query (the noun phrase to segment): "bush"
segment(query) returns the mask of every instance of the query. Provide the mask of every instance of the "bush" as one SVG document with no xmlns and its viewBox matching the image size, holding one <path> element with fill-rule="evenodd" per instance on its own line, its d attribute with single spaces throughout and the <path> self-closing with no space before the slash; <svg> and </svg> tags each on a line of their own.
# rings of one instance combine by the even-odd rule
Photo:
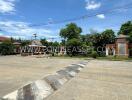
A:
<svg viewBox="0 0 132 100">
<path fill-rule="evenodd" d="M 91 57 L 92 56 L 93 58 L 97 58 L 98 55 L 96 51 L 92 51 Z"/>
<path fill-rule="evenodd" d="M 100 52 L 102 53 L 99 53 L 99 57 L 106 57 L 106 54 L 104 52 Z"/>
<path fill-rule="evenodd" d="M 54 55 L 55 57 L 55 53 L 51 53 L 53 57 Z"/>
<path fill-rule="evenodd" d="M 14 54 L 14 50 L 15 46 L 9 41 L 4 41 L 4 42 L 0 44 L 0 54 L 3 55 L 10 55 Z"/>
</svg>

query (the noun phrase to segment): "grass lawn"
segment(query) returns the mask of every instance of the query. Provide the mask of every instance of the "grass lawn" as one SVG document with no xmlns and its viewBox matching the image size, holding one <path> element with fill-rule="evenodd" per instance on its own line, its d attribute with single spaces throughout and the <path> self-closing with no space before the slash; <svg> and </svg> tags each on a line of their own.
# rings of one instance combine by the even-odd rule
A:
<svg viewBox="0 0 132 100">
<path fill-rule="evenodd" d="M 116 57 L 111 56 L 107 57 L 98 57 L 95 59 L 100 60 L 104 60 L 117 61 L 132 61 L 132 58 L 120 57 Z M 65 55 L 67 56 L 55 56 L 51 58 L 56 58 L 69 59 L 81 59 L 85 60 L 94 59 L 92 57 L 82 56 L 72 56 L 72 57 Z"/>
<path fill-rule="evenodd" d="M 93 58 L 85 56 L 73 56 L 71 57 L 67 55 L 63 56 L 52 56 L 52 58 L 56 58 L 69 59 L 80 59 L 84 60 L 93 59 Z"/>
<path fill-rule="evenodd" d="M 118 61 L 132 61 L 132 58 L 120 57 L 115 57 L 109 56 L 111 57 L 98 57 L 97 59 L 101 60 L 105 60 Z"/>
</svg>

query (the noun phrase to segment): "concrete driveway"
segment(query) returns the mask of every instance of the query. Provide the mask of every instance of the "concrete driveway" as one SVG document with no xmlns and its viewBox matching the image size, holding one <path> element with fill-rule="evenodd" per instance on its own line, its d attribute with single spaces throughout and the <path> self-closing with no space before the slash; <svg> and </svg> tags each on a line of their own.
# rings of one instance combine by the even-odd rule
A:
<svg viewBox="0 0 132 100">
<path fill-rule="evenodd" d="M 4 56 L 0 57 L 0 97 L 1 97 L 11 92 L 12 92 L 17 89 L 26 84 L 39 79 L 44 78 L 42 77 L 46 76 L 50 74 L 54 74 L 57 71 L 66 67 L 71 64 L 80 62 L 82 60 L 76 59 L 67 59 L 49 58 L 51 59 L 43 58 L 30 57 L 12 56 L 7 56 L 3 57 Z"/>
<path fill-rule="evenodd" d="M 71 80 L 60 89 L 46 99 L 47 100 L 132 100 L 132 62 L 107 61 L 99 61 L 95 60 L 90 62 L 89 63 L 86 68 L 83 69 L 76 77 Z"/>
</svg>

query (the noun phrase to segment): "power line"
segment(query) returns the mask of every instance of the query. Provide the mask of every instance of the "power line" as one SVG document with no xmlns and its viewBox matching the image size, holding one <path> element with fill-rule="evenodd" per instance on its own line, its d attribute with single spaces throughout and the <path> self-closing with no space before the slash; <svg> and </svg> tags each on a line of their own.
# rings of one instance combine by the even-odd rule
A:
<svg viewBox="0 0 132 100">
<path fill-rule="evenodd" d="M 43 24 L 31 24 L 31 25 L 29 25 L 29 27 L 35 27 L 35 26 L 47 26 L 52 24 L 61 24 L 61 23 L 70 22 L 70 21 L 77 21 L 77 20 L 86 19 L 87 18 L 93 17 L 99 15 L 99 14 L 107 14 L 107 13 L 110 13 L 111 14 L 112 12 L 116 10 L 120 10 L 120 9 L 128 9 L 132 7 L 132 3 L 130 3 L 122 6 L 119 6 L 108 10 L 101 11 L 94 14 L 91 14 L 91 15 L 83 15 L 84 16 L 76 17 L 76 18 L 67 19 L 62 21 L 55 21 L 55 22 L 51 22 L 47 24 L 46 23 L 43 23 Z M 0 31 L 4 31 L 4 30 L 0 29 Z M 25 28 L 20 28 L 20 29 L 25 29 Z M 110 12 L 111 12 L 111 13 Z"/>
<path fill-rule="evenodd" d="M 60 24 L 68 22 L 77 21 L 78 20 L 85 19 L 96 16 L 100 14 L 106 14 L 112 12 L 116 10 L 124 9 L 128 9 L 132 7 L 132 3 L 131 3 L 121 6 L 116 7 L 111 9 L 98 12 L 94 14 L 89 15 L 85 15 L 78 17 L 64 20 L 60 21 L 56 21 L 46 24 L 48 23 L 36 24 L 31 24 L 30 27 L 33 27 L 42 26 L 56 24 Z"/>
</svg>

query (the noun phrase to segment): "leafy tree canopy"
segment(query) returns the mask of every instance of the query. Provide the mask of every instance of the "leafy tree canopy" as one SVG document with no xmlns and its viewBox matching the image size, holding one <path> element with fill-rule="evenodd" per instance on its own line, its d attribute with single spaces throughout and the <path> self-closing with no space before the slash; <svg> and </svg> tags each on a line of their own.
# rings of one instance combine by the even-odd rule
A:
<svg viewBox="0 0 132 100">
<path fill-rule="evenodd" d="M 41 44 L 45 46 L 49 46 L 49 45 L 48 41 L 44 38 L 45 39 L 41 39 L 40 42 L 43 43 Z"/>
<path fill-rule="evenodd" d="M 101 46 L 105 46 L 107 44 L 114 43 L 115 39 L 115 35 L 113 30 L 112 29 L 108 29 L 106 30 L 101 33 L 94 32 L 93 34 L 93 32 L 89 34 L 81 36 L 81 41 L 86 42 L 87 45 L 92 45 L 96 47 Z"/>
<path fill-rule="evenodd" d="M 119 34 L 130 35 L 132 31 L 132 21 L 129 21 L 123 24 L 122 25 L 119 32 L 117 33 Z"/>
<path fill-rule="evenodd" d="M 65 28 L 61 29 L 60 34 L 61 37 L 68 40 L 75 38 L 77 38 L 77 40 L 80 36 L 80 34 L 82 31 L 83 30 L 74 23 L 71 23 L 67 25 L 66 26 Z"/>
<path fill-rule="evenodd" d="M 132 21 L 129 21 L 123 24 L 122 25 L 119 32 L 118 33 L 118 34 L 122 34 L 130 36 L 129 37 L 129 41 L 132 42 Z"/>
<path fill-rule="evenodd" d="M 10 40 L 9 40 L 2 42 L 0 45 L 0 55 L 10 55 L 14 53 L 14 49 L 15 47 Z"/>
<path fill-rule="evenodd" d="M 60 45 L 59 42 L 55 41 L 56 42 L 53 42 L 52 46 L 59 46 Z"/>
<path fill-rule="evenodd" d="M 67 41 L 67 46 L 80 46 L 81 44 L 80 40 L 75 38 L 72 38 L 74 39 L 69 39 L 71 40 Z"/>
<path fill-rule="evenodd" d="M 29 40 L 22 40 L 21 42 L 21 46 L 26 46 L 30 44 L 32 42 Z"/>
<path fill-rule="evenodd" d="M 115 42 L 115 35 L 113 30 L 112 29 L 109 29 L 105 30 L 105 31 L 101 33 L 101 38 L 103 43 L 106 44 L 110 44 Z"/>
</svg>

